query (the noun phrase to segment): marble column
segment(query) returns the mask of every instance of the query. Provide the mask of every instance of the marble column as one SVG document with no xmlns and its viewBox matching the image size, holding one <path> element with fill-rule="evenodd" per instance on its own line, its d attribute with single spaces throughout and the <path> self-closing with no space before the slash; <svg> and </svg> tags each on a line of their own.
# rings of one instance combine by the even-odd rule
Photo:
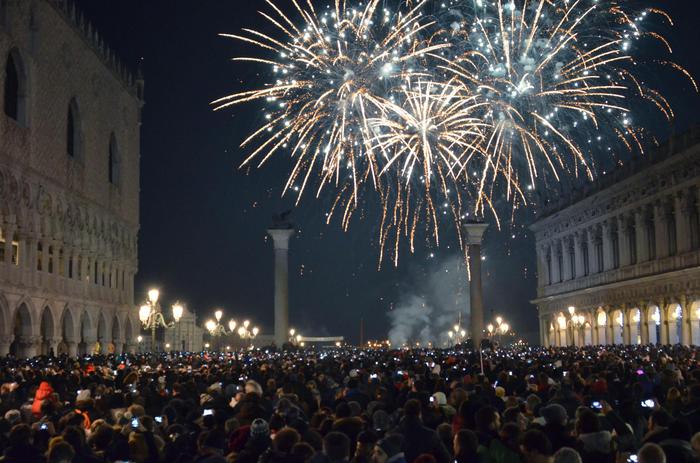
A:
<svg viewBox="0 0 700 463">
<path fill-rule="evenodd" d="M 548 347 L 548 325 L 547 327 L 546 317 L 540 315 L 539 318 L 540 343 L 540 345 L 544 347 Z"/>
<path fill-rule="evenodd" d="M 603 271 L 610 270 L 614 268 L 613 245 L 612 241 L 613 225 L 609 219 L 603 222 L 602 230 L 603 250 Z"/>
<path fill-rule="evenodd" d="M 585 274 L 584 258 L 583 254 L 582 239 L 581 233 L 576 232 L 573 237 L 575 268 L 575 278 L 582 278 Z"/>
<path fill-rule="evenodd" d="M 295 232 L 294 228 L 272 228 L 267 230 L 268 234 L 272 237 L 274 248 L 274 282 L 275 291 L 274 298 L 274 336 L 276 345 L 280 348 L 286 343 L 288 338 L 289 324 L 288 320 L 289 316 L 288 262 L 289 246 L 289 240 Z"/>
<path fill-rule="evenodd" d="M 616 321 L 614 318 L 614 310 L 610 309 L 606 311 L 606 341 L 608 345 L 615 345 L 615 325 Z"/>
<path fill-rule="evenodd" d="M 19 337 L 18 342 L 18 356 L 21 357 L 32 358 L 40 355 L 40 351 L 41 337 L 29 335 L 30 336 L 23 336 Z"/>
<path fill-rule="evenodd" d="M 571 280 L 574 276 L 571 271 L 572 267 L 570 248 L 569 244 L 570 244 L 568 237 L 566 237 L 561 240 L 562 250 L 562 263 L 563 267 L 562 272 L 562 281 L 566 281 Z"/>
<path fill-rule="evenodd" d="M 589 274 L 599 273 L 601 271 L 597 257 L 596 248 L 596 227 L 590 227 L 587 232 L 588 247 L 589 261 Z"/>
<path fill-rule="evenodd" d="M 10 347 L 14 339 L 14 335 L 11 335 L 6 337 L 4 336 L 0 337 L 0 357 L 3 357 L 8 355 L 10 351 Z"/>
<path fill-rule="evenodd" d="M 664 301 L 660 301 L 658 304 L 659 309 L 660 321 L 660 337 L 659 341 L 661 345 L 669 345 L 669 331 L 668 308 L 668 304 Z"/>
<path fill-rule="evenodd" d="M 618 225 L 617 229 L 618 235 L 619 261 L 620 267 L 630 266 L 631 262 L 630 241 L 630 229 L 626 215 L 620 215 L 618 218 Z"/>
<path fill-rule="evenodd" d="M 600 345 L 601 343 L 599 334 L 599 330 L 597 318 L 597 313 L 594 311 L 591 316 L 592 321 L 591 328 L 591 336 L 592 344 L 595 345 Z"/>
<path fill-rule="evenodd" d="M 681 321 L 681 339 L 679 340 L 682 345 L 688 346 L 692 344 L 692 318 L 691 313 L 692 299 L 684 295 L 679 297 L 679 301 L 681 308 L 681 312 L 682 316 Z"/>
<path fill-rule="evenodd" d="M 631 333 L 631 324 L 634 323 L 630 315 L 631 311 L 626 305 L 623 305 L 621 309 L 623 315 L 622 336 L 623 344 L 628 345 L 632 344 Z"/>
<path fill-rule="evenodd" d="M 669 256 L 667 233 L 665 206 L 662 202 L 657 202 L 654 206 L 654 215 L 653 213 L 655 231 L 656 253 L 656 257 L 657 259 Z"/>
<path fill-rule="evenodd" d="M 692 203 L 689 190 L 676 195 L 674 199 L 674 214 L 676 222 L 676 233 L 677 253 L 680 254 L 690 251 L 692 247 L 690 217 L 690 204 Z"/>
<path fill-rule="evenodd" d="M 75 341 L 65 341 L 67 347 L 68 355 L 69 357 L 73 358 L 77 357 L 78 353 L 78 343 Z"/>
<path fill-rule="evenodd" d="M 479 348 L 483 337 L 484 323 L 481 262 L 481 247 L 484 233 L 488 227 L 487 223 L 479 222 L 467 223 L 463 225 L 464 233 L 468 247 L 470 271 L 470 324 L 471 336 L 474 348 Z"/>
<path fill-rule="evenodd" d="M 541 246 L 538 246 L 537 251 L 537 267 L 539 286 L 546 286 L 550 284 L 549 279 L 548 271 L 548 267 L 546 249 Z"/>
<path fill-rule="evenodd" d="M 647 304 L 643 303 L 639 303 L 638 306 L 640 313 L 640 332 L 641 344 L 645 345 L 649 343 L 650 336 L 649 335 L 649 329 L 650 329 L 648 317 L 649 317 L 648 311 L 649 311 Z"/>
<path fill-rule="evenodd" d="M 551 283 L 559 283 L 561 280 L 561 270 L 559 264 L 559 260 L 558 256 L 559 250 L 559 244 L 558 240 L 554 240 L 551 245 L 550 250 L 551 279 Z"/>
<path fill-rule="evenodd" d="M 646 214 L 644 209 L 637 209 L 634 214 L 635 226 L 636 240 L 637 262 L 639 263 L 649 261 L 648 244 L 649 238 L 647 228 Z"/>
</svg>

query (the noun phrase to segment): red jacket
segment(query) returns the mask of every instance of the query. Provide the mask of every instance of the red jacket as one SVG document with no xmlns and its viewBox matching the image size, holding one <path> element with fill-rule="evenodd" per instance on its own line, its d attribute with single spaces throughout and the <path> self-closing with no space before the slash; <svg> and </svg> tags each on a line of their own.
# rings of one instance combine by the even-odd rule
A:
<svg viewBox="0 0 700 463">
<path fill-rule="evenodd" d="M 32 406 L 32 413 L 37 417 L 41 417 L 41 405 L 44 400 L 48 400 L 51 395 L 54 391 L 50 384 L 44 380 L 40 385 L 35 394 L 35 397 Z"/>
</svg>

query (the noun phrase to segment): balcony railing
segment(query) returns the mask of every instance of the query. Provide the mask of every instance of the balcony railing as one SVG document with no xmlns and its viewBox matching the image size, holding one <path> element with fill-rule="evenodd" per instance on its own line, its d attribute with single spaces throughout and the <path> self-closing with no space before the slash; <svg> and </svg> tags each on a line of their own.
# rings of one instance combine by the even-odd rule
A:
<svg viewBox="0 0 700 463">
<path fill-rule="evenodd" d="M 90 282 L 68 278 L 55 274 L 31 270 L 11 264 L 0 262 L 0 285 L 20 287 L 30 291 L 33 289 L 56 295 L 104 303 L 119 304 L 125 303 L 127 298 L 127 291 L 116 288 L 105 287 L 96 285 Z"/>
<path fill-rule="evenodd" d="M 628 281 L 647 276 L 660 275 L 671 272 L 685 269 L 700 266 L 700 250 L 695 250 L 683 254 L 666 257 L 605 271 L 552 284 L 538 287 L 538 298 L 546 297 L 604 285 Z"/>
</svg>

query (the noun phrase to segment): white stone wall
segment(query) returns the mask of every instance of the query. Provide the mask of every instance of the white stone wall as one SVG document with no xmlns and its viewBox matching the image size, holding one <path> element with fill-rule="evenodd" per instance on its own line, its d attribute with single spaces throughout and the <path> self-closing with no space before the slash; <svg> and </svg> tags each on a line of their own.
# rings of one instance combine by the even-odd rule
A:
<svg viewBox="0 0 700 463">
<path fill-rule="evenodd" d="M 598 344 L 652 342 L 700 342 L 700 280 L 700 133 L 692 132 L 676 138 L 658 152 L 646 154 L 659 159 L 634 172 L 623 172 L 612 176 L 605 187 L 586 192 L 582 198 L 560 206 L 559 210 L 550 212 L 532 226 L 537 246 L 538 295 L 534 302 L 539 309 L 541 340 L 543 344 Z M 569 307 L 573 307 L 575 316 L 570 316 Z"/>
<path fill-rule="evenodd" d="M 139 151 L 143 82 L 127 72 L 97 33 L 78 13 L 61 0 L 2 0 L 0 4 L 0 211 L 0 314 L 0 355 L 11 349 L 22 355 L 32 355 L 50 350 L 75 352 L 133 349 L 139 327 L 133 302 L 133 279 L 137 269 L 137 237 L 139 226 Z M 10 54 L 20 69 L 22 111 L 17 121 L 4 113 L 5 65 Z M 71 100 L 74 104 L 78 138 L 76 157 L 67 155 L 67 118 Z M 119 182 L 112 184 L 109 180 L 109 148 L 112 137 L 117 141 Z"/>
</svg>

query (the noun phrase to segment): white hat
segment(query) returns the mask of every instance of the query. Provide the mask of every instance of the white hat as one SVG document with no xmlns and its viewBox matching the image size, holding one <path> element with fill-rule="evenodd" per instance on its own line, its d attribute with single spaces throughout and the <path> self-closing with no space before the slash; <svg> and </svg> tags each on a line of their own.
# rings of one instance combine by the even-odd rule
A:
<svg viewBox="0 0 700 463">
<path fill-rule="evenodd" d="M 90 399 L 91 397 L 91 393 L 90 389 L 83 389 L 79 391 L 78 392 L 76 402 L 86 401 Z"/>
</svg>

